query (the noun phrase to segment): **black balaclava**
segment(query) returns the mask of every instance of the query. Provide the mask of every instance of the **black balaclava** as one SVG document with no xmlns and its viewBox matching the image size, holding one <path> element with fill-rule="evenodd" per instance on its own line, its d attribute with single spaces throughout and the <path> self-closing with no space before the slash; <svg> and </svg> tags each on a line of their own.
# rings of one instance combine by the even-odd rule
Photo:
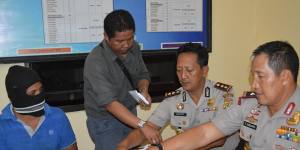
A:
<svg viewBox="0 0 300 150">
<path fill-rule="evenodd" d="M 43 89 L 40 94 L 32 96 L 26 94 L 26 92 L 27 88 L 36 83 L 41 81 L 41 80 L 38 74 L 33 70 L 29 68 L 21 66 L 16 65 L 11 67 L 10 67 L 7 74 L 5 83 L 8 96 L 14 108 L 15 112 L 24 115 L 40 116 L 44 115 L 44 105 L 45 101 L 44 94 Z"/>
</svg>

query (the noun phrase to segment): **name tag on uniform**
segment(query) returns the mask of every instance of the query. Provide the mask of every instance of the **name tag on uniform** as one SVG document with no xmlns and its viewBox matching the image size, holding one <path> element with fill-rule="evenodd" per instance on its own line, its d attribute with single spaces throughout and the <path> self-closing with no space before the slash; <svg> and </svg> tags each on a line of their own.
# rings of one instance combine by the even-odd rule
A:
<svg viewBox="0 0 300 150">
<path fill-rule="evenodd" d="M 244 121 L 243 125 L 252 129 L 256 130 L 257 129 L 257 125 L 250 123 L 246 121 Z"/>
<path fill-rule="evenodd" d="M 187 116 L 187 114 L 183 112 L 174 112 L 174 116 Z"/>
</svg>

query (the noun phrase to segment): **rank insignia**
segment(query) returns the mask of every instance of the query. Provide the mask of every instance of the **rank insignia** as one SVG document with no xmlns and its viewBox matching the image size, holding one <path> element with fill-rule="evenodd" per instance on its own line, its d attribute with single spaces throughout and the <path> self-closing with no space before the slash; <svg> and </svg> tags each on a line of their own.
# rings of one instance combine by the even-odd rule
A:
<svg viewBox="0 0 300 150">
<path fill-rule="evenodd" d="M 177 110 L 181 110 L 184 109 L 184 104 L 182 103 L 178 103 L 176 106 Z"/>
<path fill-rule="evenodd" d="M 238 105 L 241 105 L 242 101 L 241 103 L 242 99 L 253 98 L 257 98 L 256 95 L 256 93 L 252 91 L 246 91 L 242 94 L 244 95 L 238 98 Z"/>
<path fill-rule="evenodd" d="M 216 88 L 223 91 L 228 92 L 229 92 L 232 87 L 233 86 L 229 85 L 219 82 L 218 82 L 213 86 Z"/>
<path fill-rule="evenodd" d="M 246 91 L 243 93 L 243 97 L 246 98 L 256 98 L 256 93 L 252 91 Z"/>
<path fill-rule="evenodd" d="M 300 119 L 300 111 L 296 112 L 292 115 L 292 117 L 287 119 L 287 124 L 290 125 L 297 125 L 299 123 Z"/>
<path fill-rule="evenodd" d="M 165 93 L 165 97 L 171 97 L 177 95 L 178 95 L 182 92 L 179 90 L 174 90 L 176 91 L 167 92 Z"/>
</svg>

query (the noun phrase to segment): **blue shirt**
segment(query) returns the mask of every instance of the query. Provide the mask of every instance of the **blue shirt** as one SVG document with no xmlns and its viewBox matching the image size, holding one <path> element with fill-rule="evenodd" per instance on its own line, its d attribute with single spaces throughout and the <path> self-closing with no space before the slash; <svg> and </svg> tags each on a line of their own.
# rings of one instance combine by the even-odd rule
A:
<svg viewBox="0 0 300 150">
<path fill-rule="evenodd" d="M 55 150 L 64 149 L 76 142 L 75 136 L 69 121 L 67 117 L 63 111 L 59 108 L 51 107 L 45 103 L 45 117 L 43 121 L 35 130 L 34 134 L 31 136 L 27 131 L 23 125 L 16 117 L 12 111 L 10 103 L 2 110 L 2 114 L 0 116 L 0 150 Z"/>
</svg>

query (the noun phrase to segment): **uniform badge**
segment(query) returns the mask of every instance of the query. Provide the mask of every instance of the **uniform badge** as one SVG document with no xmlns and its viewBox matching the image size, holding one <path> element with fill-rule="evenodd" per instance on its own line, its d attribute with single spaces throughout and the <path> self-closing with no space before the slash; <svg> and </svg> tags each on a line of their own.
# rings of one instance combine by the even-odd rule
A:
<svg viewBox="0 0 300 150">
<path fill-rule="evenodd" d="M 247 116 L 246 120 L 247 120 L 251 123 L 256 123 L 261 112 L 260 109 L 260 105 L 257 106 L 251 110 L 249 115 Z"/>
<path fill-rule="evenodd" d="M 183 133 L 184 131 L 181 127 L 177 127 L 176 129 L 176 133 L 177 135 Z"/>
<path fill-rule="evenodd" d="M 176 106 L 177 110 L 181 110 L 184 109 L 184 104 L 182 103 L 178 103 Z"/>
<path fill-rule="evenodd" d="M 289 103 L 284 112 L 284 114 L 289 115 L 291 115 L 292 112 L 295 107 L 295 103 L 294 102 L 290 102 L 292 103 Z"/>
<path fill-rule="evenodd" d="M 182 94 L 183 98 L 183 102 L 187 101 L 186 100 L 186 93 L 185 90 Z"/>
<path fill-rule="evenodd" d="M 205 89 L 205 97 L 210 97 L 210 89 L 211 88 L 207 87 Z"/>
<path fill-rule="evenodd" d="M 231 105 L 233 101 L 232 99 L 233 95 L 234 94 L 229 93 L 227 93 L 223 95 L 224 98 L 223 109 L 226 109 L 231 106 Z"/>
<path fill-rule="evenodd" d="M 290 125 L 297 125 L 299 123 L 300 119 L 300 111 L 296 112 L 292 115 L 292 117 L 287 119 L 287 124 Z"/>
<path fill-rule="evenodd" d="M 215 99 L 211 98 L 212 99 L 208 99 L 207 104 L 208 107 L 213 108 L 211 107 L 215 106 Z"/>
</svg>

